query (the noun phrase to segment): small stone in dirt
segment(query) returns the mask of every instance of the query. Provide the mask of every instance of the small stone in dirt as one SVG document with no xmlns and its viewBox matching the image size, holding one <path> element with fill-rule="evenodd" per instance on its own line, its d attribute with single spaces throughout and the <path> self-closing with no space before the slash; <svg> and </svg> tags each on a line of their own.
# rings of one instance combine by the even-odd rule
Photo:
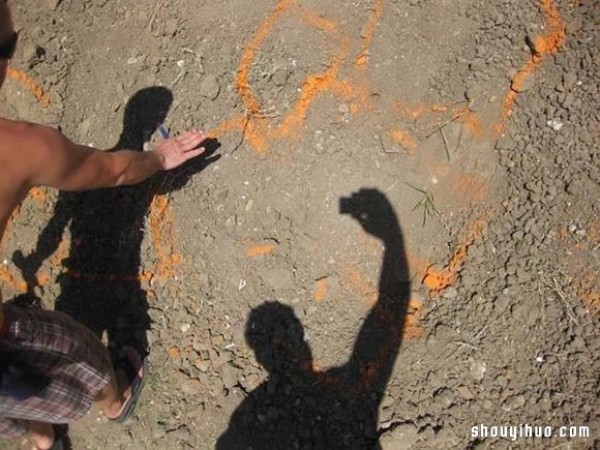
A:
<svg viewBox="0 0 600 450">
<path fill-rule="evenodd" d="M 528 76 L 518 82 L 517 82 L 515 78 L 511 81 L 511 89 L 518 93 L 527 92 L 533 87 L 535 83 L 535 79 L 533 75 L 529 74 Z"/>
<path fill-rule="evenodd" d="M 221 380 L 225 389 L 229 389 L 238 384 L 238 380 L 239 370 L 231 364 L 227 363 L 221 367 Z"/>
<path fill-rule="evenodd" d="M 184 323 L 180 325 L 180 331 L 183 333 L 187 333 L 191 327 L 191 325 L 187 323 Z"/>
<path fill-rule="evenodd" d="M 443 293 L 443 297 L 451 300 L 454 299 L 456 299 L 458 295 L 458 292 L 456 288 L 451 286 L 452 287 L 447 288 Z"/>
<path fill-rule="evenodd" d="M 166 37 L 171 37 L 175 35 L 178 31 L 179 25 L 178 19 L 174 18 L 171 18 L 166 20 L 163 31 L 164 31 L 164 35 L 168 36 Z"/>
<path fill-rule="evenodd" d="M 566 91 L 572 89 L 577 81 L 577 75 L 573 72 L 567 72 L 563 74 L 563 85 Z"/>
<path fill-rule="evenodd" d="M 200 85 L 200 93 L 201 95 L 210 99 L 215 100 L 218 96 L 220 92 L 220 88 L 217 77 L 214 75 L 207 75 L 203 80 Z"/>
<path fill-rule="evenodd" d="M 285 86 L 289 77 L 290 73 L 288 69 L 284 68 L 278 68 L 272 76 L 271 79 L 275 85 L 279 87 L 284 86 Z"/>
<path fill-rule="evenodd" d="M 418 431 L 415 425 L 410 423 L 405 423 L 400 425 L 399 425 L 382 435 L 379 440 L 382 450 L 408 450 L 412 448 L 418 439 Z"/>
<path fill-rule="evenodd" d="M 210 365 L 208 361 L 204 361 L 204 360 L 199 359 L 194 362 L 195 367 L 203 373 L 204 373 L 208 372 Z"/>
<path fill-rule="evenodd" d="M 384 153 L 389 154 L 399 153 L 402 154 L 406 154 L 407 150 L 399 143 L 390 137 L 389 133 L 383 133 L 380 138 Z"/>
<path fill-rule="evenodd" d="M 468 387 L 464 386 L 460 386 L 457 390 L 457 391 L 461 397 L 462 397 L 466 400 L 472 400 L 474 397 L 472 393 Z"/>
<path fill-rule="evenodd" d="M 470 374 L 473 379 L 479 382 L 481 382 L 483 378 L 486 371 L 486 365 L 484 362 L 476 361 L 471 364 L 470 370 Z"/>
<path fill-rule="evenodd" d="M 558 132 L 559 131 L 561 130 L 564 124 L 565 123 L 563 123 L 557 119 L 551 119 L 546 122 L 546 125 L 553 129 L 553 130 Z"/>
</svg>

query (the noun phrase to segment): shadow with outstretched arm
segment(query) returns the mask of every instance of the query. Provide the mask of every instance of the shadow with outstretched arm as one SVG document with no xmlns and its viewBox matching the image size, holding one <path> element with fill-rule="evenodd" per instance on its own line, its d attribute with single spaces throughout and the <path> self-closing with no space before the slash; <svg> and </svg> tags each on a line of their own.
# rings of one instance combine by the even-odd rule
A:
<svg viewBox="0 0 600 450">
<path fill-rule="evenodd" d="M 146 291 L 141 286 L 142 243 L 146 227 L 145 220 L 154 196 L 182 188 L 193 174 L 197 173 L 219 157 L 210 155 L 218 146 L 215 140 L 207 140 L 202 144 L 208 149 L 203 155 L 190 161 L 175 171 L 159 173 L 145 181 L 133 186 L 77 192 L 60 192 L 52 217 L 40 236 L 35 249 L 30 255 L 15 254 L 13 258 L 22 271 L 31 292 L 36 283 L 36 274 L 44 260 L 54 253 L 62 240 L 65 229 L 69 230 L 69 246 L 68 257 L 62 261 L 63 271 L 59 278 L 61 291 L 54 309 L 67 313 L 84 324 L 100 337 L 106 331 L 109 343 L 114 348 L 130 343 L 143 352 L 147 351 L 146 332 L 150 326 Z M 143 151 L 143 144 L 155 131 L 158 124 L 163 122 L 172 102 L 171 91 L 163 87 L 150 87 L 139 91 L 132 97 L 125 108 L 123 129 L 118 142 L 110 151 L 125 149 Z"/>
<path fill-rule="evenodd" d="M 341 214 L 349 214 L 357 220 L 366 232 L 381 240 L 385 248 L 379 283 L 378 300 L 369 313 L 356 339 L 351 357 L 345 365 L 324 371 L 315 370 L 311 350 L 304 338 L 303 327 L 291 308 L 278 302 L 266 302 L 252 311 L 247 323 L 246 340 L 255 352 L 257 359 L 269 373 L 267 380 L 247 396 L 232 416 L 229 427 L 217 442 L 217 450 L 268 449 L 379 449 L 378 408 L 400 348 L 410 293 L 410 282 L 401 229 L 391 204 L 379 190 L 363 189 L 348 198 L 343 198 L 340 203 Z"/>
</svg>

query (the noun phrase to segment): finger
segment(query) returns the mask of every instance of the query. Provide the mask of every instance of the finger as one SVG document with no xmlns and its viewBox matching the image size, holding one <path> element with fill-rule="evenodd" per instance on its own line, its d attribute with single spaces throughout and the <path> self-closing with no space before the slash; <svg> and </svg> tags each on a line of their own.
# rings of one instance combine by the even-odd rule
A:
<svg viewBox="0 0 600 450">
<path fill-rule="evenodd" d="M 203 133 L 196 131 L 188 131 L 182 135 L 177 138 L 177 142 L 182 151 L 186 151 L 194 148 L 200 144 L 206 137 Z"/>
<path fill-rule="evenodd" d="M 205 148 L 203 147 L 195 149 L 185 152 L 184 155 L 185 161 L 196 157 L 199 156 L 205 152 Z"/>
<path fill-rule="evenodd" d="M 198 135 L 196 136 L 190 136 L 182 139 L 178 141 L 178 147 L 180 151 L 185 152 L 192 150 L 198 147 L 206 138 L 202 135 Z"/>
</svg>

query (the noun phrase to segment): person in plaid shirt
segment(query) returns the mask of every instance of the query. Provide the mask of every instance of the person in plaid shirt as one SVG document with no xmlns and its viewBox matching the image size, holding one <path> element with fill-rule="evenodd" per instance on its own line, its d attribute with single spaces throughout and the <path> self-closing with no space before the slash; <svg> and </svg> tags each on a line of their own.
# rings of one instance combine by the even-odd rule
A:
<svg viewBox="0 0 600 450">
<path fill-rule="evenodd" d="M 60 441 L 55 438 L 55 424 L 66 424 L 86 414 L 93 402 L 97 402 L 107 417 L 118 422 L 125 420 L 131 413 L 143 384 L 145 361 L 137 351 L 128 347 L 123 349 L 114 368 L 107 349 L 91 331 L 68 316 L 59 312 L 3 304 L 0 310 L 0 437 L 16 438 L 27 434 L 40 449 L 60 448 Z M 0 243 L 11 214 L 34 186 L 46 186 L 68 191 L 85 190 L 136 184 L 160 171 L 172 169 L 205 152 L 201 144 L 206 139 L 202 131 L 190 130 L 176 137 L 163 140 L 151 151 L 143 152 L 128 150 L 109 152 L 74 144 L 57 130 L 45 126 L 0 118 Z M 8 2 L 0 0 L 0 88 L 4 82 L 10 60 L 15 52 L 18 36 L 13 27 Z"/>
</svg>

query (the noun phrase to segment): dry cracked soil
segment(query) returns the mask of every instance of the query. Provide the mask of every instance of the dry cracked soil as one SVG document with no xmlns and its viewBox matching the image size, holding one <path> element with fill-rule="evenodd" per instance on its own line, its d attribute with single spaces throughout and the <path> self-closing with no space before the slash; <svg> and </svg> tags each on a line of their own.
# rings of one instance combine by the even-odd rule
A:
<svg viewBox="0 0 600 450">
<path fill-rule="evenodd" d="M 57 126 L 74 141 L 108 150 L 147 149 L 160 138 L 156 125 L 163 122 L 174 134 L 195 126 L 209 132 L 208 155 L 180 169 L 130 188 L 71 193 L 35 188 L 14 216 L 1 247 L 0 281 L 5 299 L 34 286 L 45 307 L 66 312 L 87 325 L 113 349 L 131 341 L 148 351 L 150 364 L 146 387 L 133 418 L 121 427 L 108 422 L 96 408 L 69 429 L 73 449 L 513 449 L 600 449 L 600 252 L 600 4 L 595 0 L 233 0 L 218 2 L 183 0 L 23 0 L 11 2 L 21 40 L 0 98 L 3 116 Z M 554 437 L 487 437 L 478 426 L 553 426 Z M 566 438 L 556 434 L 562 425 L 585 434 Z M 31 443 L 4 443 L 4 448 L 31 448 Z"/>
</svg>

